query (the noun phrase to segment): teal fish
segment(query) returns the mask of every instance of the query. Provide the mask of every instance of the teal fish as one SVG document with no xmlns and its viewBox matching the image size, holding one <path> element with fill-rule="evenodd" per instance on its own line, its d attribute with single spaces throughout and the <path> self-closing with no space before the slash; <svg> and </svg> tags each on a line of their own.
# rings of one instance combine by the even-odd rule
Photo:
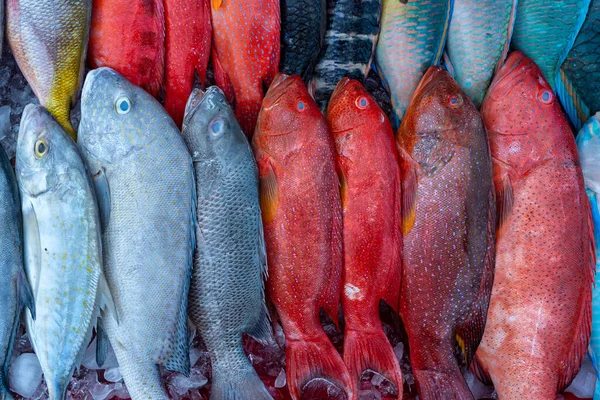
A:
<svg viewBox="0 0 600 400">
<path fill-rule="evenodd" d="M 478 109 L 480 107 L 491 81 L 496 66 L 504 60 L 508 51 L 516 14 L 518 0 L 455 0 L 452 18 L 448 33 L 447 51 L 454 71 L 454 78 Z"/>
<path fill-rule="evenodd" d="M 400 121 L 404 115 L 414 92 L 422 77 L 430 66 L 439 64 L 446 38 L 454 0 L 434 0 L 412 1 L 382 0 L 381 30 L 375 56 L 376 68 L 390 94 L 395 115 L 395 127 L 399 126 Z"/>
</svg>

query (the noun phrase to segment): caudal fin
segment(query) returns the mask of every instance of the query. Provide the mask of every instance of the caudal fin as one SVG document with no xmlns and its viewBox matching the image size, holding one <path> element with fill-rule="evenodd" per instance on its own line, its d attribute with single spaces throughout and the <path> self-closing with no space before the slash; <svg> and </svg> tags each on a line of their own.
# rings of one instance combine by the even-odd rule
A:
<svg viewBox="0 0 600 400">
<path fill-rule="evenodd" d="M 403 380 L 400 365 L 391 345 L 382 330 L 375 332 L 368 332 L 347 330 L 345 334 L 344 343 L 344 361 L 352 378 L 357 382 L 360 380 L 361 375 L 365 370 L 369 369 L 379 373 L 394 383 L 398 391 L 400 400 L 402 397 Z"/>
<path fill-rule="evenodd" d="M 227 368 L 221 368 L 217 367 L 213 369 L 213 380 L 211 392 L 211 400 L 274 400 L 248 361 L 246 368 L 241 371 L 237 369 Z"/>
<path fill-rule="evenodd" d="M 341 357 L 337 351 L 324 333 L 318 337 L 303 341 L 295 340 L 287 340 L 286 346 L 287 372 L 287 380 L 290 392 L 293 399 L 301 399 L 302 389 L 308 382 L 314 379 L 321 378 L 331 382 L 346 393 L 348 400 L 356 400 L 358 391 L 356 382 L 352 379 L 348 370 Z"/>
<path fill-rule="evenodd" d="M 456 368 L 456 373 L 445 373 L 440 371 L 426 370 L 414 370 L 413 372 L 417 387 L 420 399 L 435 400 L 473 400 L 474 398 L 458 368 Z"/>
</svg>

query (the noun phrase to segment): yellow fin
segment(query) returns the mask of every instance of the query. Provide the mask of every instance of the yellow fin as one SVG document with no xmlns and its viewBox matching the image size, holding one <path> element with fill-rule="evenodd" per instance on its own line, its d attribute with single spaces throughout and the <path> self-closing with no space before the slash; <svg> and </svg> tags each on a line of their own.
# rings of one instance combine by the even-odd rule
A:
<svg viewBox="0 0 600 400">
<path fill-rule="evenodd" d="M 415 224 L 416 216 L 416 201 L 418 180 L 417 175 L 417 169 L 414 162 L 409 154 L 398 144 L 398 150 L 400 162 L 402 185 L 402 232 L 404 235 L 410 232 Z"/>
<path fill-rule="evenodd" d="M 467 360 L 467 353 L 465 343 L 464 341 L 459 334 L 456 334 L 456 339 L 459 346 L 463 355 L 464 359 Z"/>
<path fill-rule="evenodd" d="M 269 223 L 273 221 L 277 212 L 278 206 L 278 185 L 275 174 L 270 164 L 268 166 L 268 171 L 266 175 L 260 177 L 260 204 L 264 223 Z"/>
<path fill-rule="evenodd" d="M 222 4 L 222 0 L 211 0 L 212 8 L 215 11 L 217 11 L 220 7 Z"/>
</svg>

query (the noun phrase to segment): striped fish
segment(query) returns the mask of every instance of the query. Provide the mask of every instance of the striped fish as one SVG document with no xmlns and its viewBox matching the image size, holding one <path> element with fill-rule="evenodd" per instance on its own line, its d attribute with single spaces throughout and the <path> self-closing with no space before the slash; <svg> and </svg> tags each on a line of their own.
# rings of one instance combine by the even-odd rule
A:
<svg viewBox="0 0 600 400">
<path fill-rule="evenodd" d="M 381 13 L 381 0 L 365 0 L 357 2 L 356 0 L 328 0 L 327 17 L 327 29 L 321 51 L 316 64 L 314 76 L 309 86 L 312 94 L 320 108 L 324 111 L 335 88 L 343 76 L 363 81 L 369 72 L 379 32 L 379 24 Z"/>
<path fill-rule="evenodd" d="M 433 0 L 411 1 L 383 0 L 380 37 L 376 49 L 375 60 L 377 70 L 390 93 L 395 114 L 395 127 L 399 126 L 400 121 L 404 115 L 414 92 L 423 75 L 430 66 L 439 64 L 448 31 L 454 0 Z"/>
<path fill-rule="evenodd" d="M 480 107 L 491 81 L 495 68 L 499 62 L 503 61 L 508 51 L 516 14 L 518 0 L 455 0 L 448 36 L 447 51 L 454 70 L 454 78 L 473 102 L 478 109 Z"/>
<path fill-rule="evenodd" d="M 592 293 L 592 330 L 589 348 L 589 354 L 599 378 L 600 364 L 600 260 L 600 121 L 600 112 L 587 121 L 577 136 L 576 140 L 578 148 L 585 182 L 586 191 L 591 204 L 592 215 L 594 223 L 594 234 L 596 246 L 596 272 L 595 279 L 596 285 Z M 600 380 L 598 380 L 595 387 L 594 400 L 600 400 Z"/>
</svg>

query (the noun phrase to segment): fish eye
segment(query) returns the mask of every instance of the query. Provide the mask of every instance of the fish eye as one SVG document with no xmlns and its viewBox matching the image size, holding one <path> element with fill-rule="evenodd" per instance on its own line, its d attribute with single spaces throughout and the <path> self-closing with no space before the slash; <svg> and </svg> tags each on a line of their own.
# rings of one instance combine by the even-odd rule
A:
<svg viewBox="0 0 600 400">
<path fill-rule="evenodd" d="M 364 96 L 360 96 L 362 97 L 358 97 L 355 102 L 356 106 L 361 109 L 365 109 L 368 105 L 369 103 L 368 99 Z"/>
<path fill-rule="evenodd" d="M 116 112 L 121 115 L 124 115 L 130 112 L 132 104 L 131 105 L 131 101 L 128 97 L 124 96 L 121 96 L 116 100 L 115 105 Z"/>
<path fill-rule="evenodd" d="M 554 99 L 554 95 L 552 91 L 547 89 L 542 89 L 544 90 L 539 91 L 537 97 L 540 102 L 544 104 L 548 104 L 552 103 Z"/>
<path fill-rule="evenodd" d="M 463 103 L 463 99 L 462 96 L 457 94 L 458 95 L 453 95 L 449 97 L 448 102 L 448 103 L 451 107 L 456 108 L 460 107 Z"/>
<path fill-rule="evenodd" d="M 305 110 L 306 106 L 305 101 L 299 100 L 296 106 L 298 110 L 298 111 L 303 112 Z"/>
<path fill-rule="evenodd" d="M 34 147 L 34 151 L 36 158 L 40 159 L 44 157 L 48 152 L 48 148 L 47 143 L 44 139 L 38 139 L 35 144 Z"/>
<path fill-rule="evenodd" d="M 225 128 L 225 124 L 223 119 L 222 118 L 218 118 L 211 122 L 211 123 L 209 128 L 210 132 L 213 137 L 217 137 L 221 136 L 224 132 Z"/>
</svg>

